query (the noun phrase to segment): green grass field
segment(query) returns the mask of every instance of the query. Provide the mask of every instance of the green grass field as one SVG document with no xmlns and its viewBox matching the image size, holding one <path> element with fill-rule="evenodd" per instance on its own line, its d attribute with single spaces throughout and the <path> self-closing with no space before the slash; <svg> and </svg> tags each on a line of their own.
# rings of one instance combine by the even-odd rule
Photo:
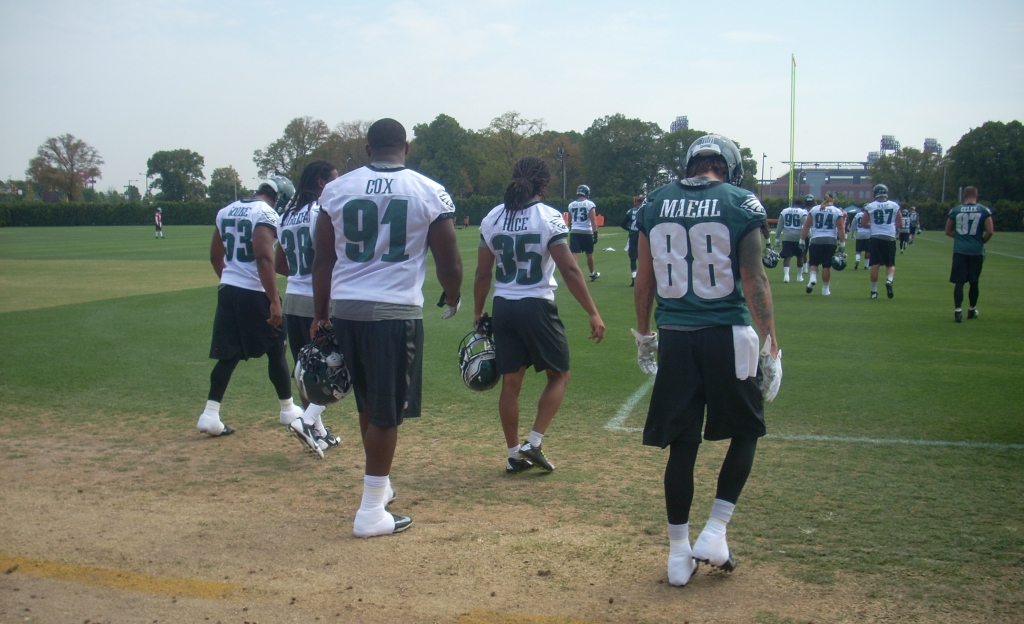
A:
<svg viewBox="0 0 1024 624">
<path fill-rule="evenodd" d="M 804 283 L 782 284 L 782 268 L 770 270 L 785 377 L 777 400 L 765 409 L 770 434 L 779 436 L 764 440 L 729 534 L 733 548 L 749 561 L 778 564 L 791 578 L 827 587 L 850 582 L 864 599 L 891 601 L 896 616 L 929 620 L 929 614 L 962 614 L 970 619 L 1014 620 L 1024 607 L 1024 234 L 995 233 L 983 270 L 979 320 L 953 324 L 950 270 L 951 239 L 925 231 L 897 262 L 894 300 L 869 300 L 868 271 L 847 270 L 833 275 L 831 297 L 804 293 Z M 11 438 L 24 439 L 83 431 L 150 437 L 192 428 L 204 404 L 212 362 L 207 358 L 217 282 L 207 260 L 211 227 L 168 227 L 166 240 L 154 241 L 149 227 L 0 229 L 0 423 Z M 665 537 L 660 482 L 665 454 L 641 446 L 639 433 L 605 429 L 627 399 L 644 385 L 629 329 L 635 326 L 624 231 L 604 228 L 596 256 L 601 278 L 590 287 L 609 332 L 600 346 L 588 342 L 586 316 L 563 287 L 556 298 L 570 338 L 573 375 L 563 407 L 545 439 L 545 449 L 560 468 L 549 478 L 528 481 L 533 490 L 517 502 L 550 509 L 561 519 L 593 518 L 622 527 L 623 537 L 660 545 Z M 418 471 L 405 478 L 404 485 L 460 503 L 495 506 L 508 504 L 501 486 L 504 448 L 496 413 L 497 392 L 470 393 L 459 379 L 456 349 L 473 318 L 467 306 L 454 320 L 442 322 L 436 308 L 425 309 L 424 419 L 404 425 L 399 449 L 443 439 L 466 464 L 455 476 L 464 487 L 446 489 L 453 475 Z M 237 428 L 276 426 L 277 404 L 262 361 L 241 364 L 224 399 L 223 420 Z M 699 531 L 713 497 L 714 473 L 724 451 L 723 443 L 707 443 L 698 461 L 701 469 L 692 519 Z M 478 230 L 459 231 L 466 276 L 462 297 L 470 298 Z M 260 473 L 271 483 L 295 472 L 295 459 L 264 460 Z M 329 409 L 324 419 L 353 435 L 354 401 Z M 528 376 L 522 400 L 524 428 L 542 385 L 541 377 Z M 646 397 L 625 417 L 624 428 L 643 427 Z M 426 302 L 437 301 L 440 289 L 430 270 L 425 287 Z M 351 468 L 343 478 L 357 484 Z"/>
</svg>

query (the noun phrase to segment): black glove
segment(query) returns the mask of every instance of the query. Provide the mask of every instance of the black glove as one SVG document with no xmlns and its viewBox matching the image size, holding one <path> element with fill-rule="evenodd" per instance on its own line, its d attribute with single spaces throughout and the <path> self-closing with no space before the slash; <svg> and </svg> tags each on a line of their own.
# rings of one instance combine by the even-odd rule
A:
<svg viewBox="0 0 1024 624">
<path fill-rule="evenodd" d="M 594 230 L 596 231 L 593 231 L 593 242 L 596 244 L 598 240 L 598 231 Z"/>
</svg>

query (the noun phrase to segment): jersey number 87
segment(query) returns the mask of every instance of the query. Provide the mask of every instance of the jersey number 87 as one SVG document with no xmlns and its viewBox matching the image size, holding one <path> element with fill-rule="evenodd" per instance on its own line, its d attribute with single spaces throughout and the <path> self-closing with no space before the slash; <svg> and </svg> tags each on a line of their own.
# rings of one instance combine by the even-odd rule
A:
<svg viewBox="0 0 1024 624">
<path fill-rule="evenodd" d="M 658 294 L 665 299 L 683 297 L 692 288 L 694 294 L 703 299 L 718 299 L 729 295 L 735 290 L 735 281 L 730 254 L 731 238 L 728 227 L 721 223 L 712 222 L 698 223 L 688 230 L 680 223 L 666 222 L 652 228 L 649 239 L 657 283 Z M 687 260 L 687 255 L 692 255 L 692 262 Z"/>
</svg>

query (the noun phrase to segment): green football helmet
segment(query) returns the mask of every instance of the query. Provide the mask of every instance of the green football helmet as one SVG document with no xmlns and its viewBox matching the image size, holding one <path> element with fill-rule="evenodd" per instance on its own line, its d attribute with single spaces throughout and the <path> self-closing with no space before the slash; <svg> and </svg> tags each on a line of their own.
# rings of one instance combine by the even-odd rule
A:
<svg viewBox="0 0 1024 624">
<path fill-rule="evenodd" d="M 277 201 L 274 207 L 278 212 L 282 212 L 295 194 L 295 188 L 293 183 L 285 176 L 276 175 L 269 178 L 265 183 L 272 187 L 277 194 Z"/>
<path fill-rule="evenodd" d="M 577 187 L 577 196 L 581 195 L 585 197 L 589 198 L 591 190 L 589 186 L 582 184 Z"/>
<path fill-rule="evenodd" d="M 847 266 L 847 257 L 846 252 L 838 251 L 831 259 L 831 266 L 835 271 L 840 271 L 844 270 Z"/>
<path fill-rule="evenodd" d="M 811 194 L 807 194 L 804 198 L 805 204 L 810 207 L 812 207 L 815 205 L 816 201 L 815 197 Z"/>
<path fill-rule="evenodd" d="M 684 175 L 691 160 L 697 156 L 708 155 L 717 155 L 723 157 L 727 164 L 728 174 L 726 181 L 736 186 L 740 186 L 743 179 L 742 157 L 736 144 L 726 137 L 718 134 L 708 134 L 694 141 L 685 154 L 679 159 Z"/>
<path fill-rule="evenodd" d="M 775 268 L 778 264 L 780 260 L 780 254 L 770 247 L 765 247 L 762 258 L 763 265 L 767 268 Z"/>
<path fill-rule="evenodd" d="M 327 325 L 320 327 L 312 341 L 299 350 L 294 373 L 294 378 L 301 397 L 308 402 L 319 405 L 327 405 L 332 404 L 346 397 L 352 391 L 352 379 L 331 327 Z"/>
<path fill-rule="evenodd" d="M 888 187 L 884 184 L 878 183 L 873 188 L 873 196 L 876 198 L 884 196 L 888 198 L 889 191 Z"/>
<path fill-rule="evenodd" d="M 494 387 L 500 378 L 495 361 L 496 354 L 493 342 L 491 338 L 491 322 L 486 312 L 478 322 L 477 327 L 463 338 L 459 348 L 459 362 L 462 379 L 468 388 L 475 391 L 485 391 Z"/>
</svg>

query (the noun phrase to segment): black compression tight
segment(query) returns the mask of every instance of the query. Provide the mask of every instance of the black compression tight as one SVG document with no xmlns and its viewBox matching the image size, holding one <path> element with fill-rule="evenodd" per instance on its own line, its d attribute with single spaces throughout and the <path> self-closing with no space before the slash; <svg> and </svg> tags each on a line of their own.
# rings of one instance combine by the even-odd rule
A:
<svg viewBox="0 0 1024 624">
<path fill-rule="evenodd" d="M 637 269 L 637 259 L 630 258 L 630 268 L 631 272 L 635 272 Z"/>
<path fill-rule="evenodd" d="M 976 307 L 980 293 L 980 290 L 978 282 L 970 282 L 969 297 L 969 303 L 971 308 Z M 954 300 L 955 308 L 962 308 L 963 298 L 964 283 L 961 282 L 954 285 Z"/>
<path fill-rule="evenodd" d="M 292 397 L 291 384 L 291 377 L 283 345 L 280 349 L 268 354 L 268 375 L 275 389 L 280 400 L 288 399 Z"/>
<path fill-rule="evenodd" d="M 280 400 L 290 399 L 292 395 L 291 386 L 291 378 L 284 348 L 283 347 L 267 354 L 268 360 L 268 375 Z M 228 360 L 219 360 L 211 373 L 211 382 L 208 400 L 222 402 L 223 398 L 232 375 L 241 358 L 235 358 Z"/>
<path fill-rule="evenodd" d="M 223 397 L 234 370 L 240 361 L 238 357 L 230 360 L 219 360 L 211 373 L 210 379 L 211 383 L 208 398 L 211 401 L 222 402 Z"/>
<path fill-rule="evenodd" d="M 687 442 L 680 440 L 670 445 L 670 454 L 664 477 L 664 485 L 668 520 L 669 524 L 686 524 L 689 520 L 689 514 L 694 492 L 693 476 L 695 463 L 700 444 L 697 440 Z M 752 468 L 757 442 L 757 438 L 733 438 L 719 473 L 716 497 L 731 503 L 736 503 Z"/>
</svg>

